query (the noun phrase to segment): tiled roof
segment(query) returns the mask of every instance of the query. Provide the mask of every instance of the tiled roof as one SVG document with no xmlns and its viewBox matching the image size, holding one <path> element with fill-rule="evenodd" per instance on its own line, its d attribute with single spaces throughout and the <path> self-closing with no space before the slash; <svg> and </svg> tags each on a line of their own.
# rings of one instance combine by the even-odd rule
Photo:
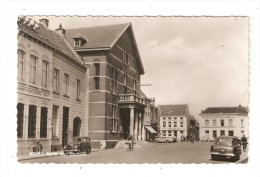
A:
<svg viewBox="0 0 260 177">
<path fill-rule="evenodd" d="M 108 50 L 112 49 L 112 48 L 124 33 L 129 29 L 132 31 L 133 36 L 133 41 L 135 48 L 136 46 L 135 51 L 136 53 L 138 66 L 141 74 L 144 74 L 144 70 L 140 55 L 138 49 L 133 32 L 131 23 L 127 23 L 125 24 L 121 24 L 102 26 L 89 27 L 70 29 L 66 29 L 66 38 L 70 45 L 72 47 L 77 51 L 83 50 L 87 51 L 98 50 Z M 80 36 L 84 39 L 85 38 L 87 42 L 83 43 L 82 46 L 80 46 L 74 47 L 74 40 L 75 36 Z"/>
<path fill-rule="evenodd" d="M 215 114 L 219 113 L 232 114 L 248 114 L 248 108 L 246 107 L 239 106 L 237 107 L 210 107 L 203 111 L 202 112 L 201 114 L 205 114 L 214 113 L 212 114 L 217 113 Z"/>
<path fill-rule="evenodd" d="M 83 62 L 76 53 L 66 41 L 66 39 L 65 39 L 55 32 L 49 29 L 48 29 L 41 24 L 36 22 L 33 22 L 39 27 L 35 28 L 30 27 L 29 22 L 26 23 L 24 20 L 25 20 L 25 17 L 20 17 L 18 21 L 18 26 L 20 31 L 21 30 L 29 35 L 38 39 L 47 44 L 60 51 L 74 60 L 78 63 L 83 64 Z"/>
<path fill-rule="evenodd" d="M 184 105 L 159 105 L 160 114 L 163 116 L 166 115 L 186 115 L 190 114 L 188 112 L 188 105 L 186 104 Z"/>
<path fill-rule="evenodd" d="M 79 33 L 88 39 L 88 42 L 84 44 L 79 48 L 84 49 L 88 49 L 107 48 L 111 48 L 112 46 L 115 42 L 129 26 L 131 24 L 129 23 L 125 24 L 121 24 L 104 26 L 89 27 L 81 28 L 70 29 L 66 29 L 66 37 L 70 45 L 73 46 L 74 42 L 73 37 Z"/>
</svg>

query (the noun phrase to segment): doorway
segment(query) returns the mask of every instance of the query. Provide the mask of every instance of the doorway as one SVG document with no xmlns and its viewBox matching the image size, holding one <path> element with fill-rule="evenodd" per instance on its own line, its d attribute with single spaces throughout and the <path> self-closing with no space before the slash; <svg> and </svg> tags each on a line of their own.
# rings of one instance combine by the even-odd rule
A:
<svg viewBox="0 0 260 177">
<path fill-rule="evenodd" d="M 63 107 L 63 118 L 62 133 L 62 146 L 66 145 L 68 142 L 68 128 L 69 112 L 69 107 Z"/>
</svg>

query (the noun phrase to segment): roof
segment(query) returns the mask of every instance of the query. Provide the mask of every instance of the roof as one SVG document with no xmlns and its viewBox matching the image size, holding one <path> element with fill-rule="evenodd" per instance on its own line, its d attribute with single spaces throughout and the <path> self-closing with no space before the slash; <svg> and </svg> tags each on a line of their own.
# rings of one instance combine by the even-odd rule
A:
<svg viewBox="0 0 260 177">
<path fill-rule="evenodd" d="M 189 114 L 188 109 L 188 105 L 186 104 L 182 105 L 159 105 L 160 114 L 163 115 L 187 115 Z"/>
<path fill-rule="evenodd" d="M 126 24 L 122 24 L 105 26 L 88 27 L 82 28 L 66 29 L 66 37 L 68 41 L 71 46 L 74 46 L 74 42 L 73 38 L 75 38 L 75 35 L 80 34 L 89 40 L 89 41 L 80 47 L 82 49 L 88 49 L 107 48 L 111 48 L 114 43 L 122 34 L 127 28 L 129 25 L 129 23 Z"/>
<path fill-rule="evenodd" d="M 71 47 L 74 47 L 74 38 L 76 37 L 80 37 L 84 39 L 88 39 L 86 41 L 83 45 L 74 49 L 77 51 L 83 51 L 81 50 L 87 51 L 108 50 L 112 49 L 112 48 L 120 38 L 126 31 L 126 30 L 130 29 L 132 34 L 132 38 L 135 48 L 136 57 L 141 74 L 144 74 L 144 70 L 140 55 L 138 49 L 134 35 L 131 23 L 128 23 L 124 24 L 120 24 L 103 26 L 87 27 L 82 28 L 66 29 L 66 38 L 69 43 Z"/>
<path fill-rule="evenodd" d="M 201 114 L 216 114 L 220 113 L 229 114 L 248 114 L 248 108 L 246 107 L 239 106 L 237 107 L 210 107 L 203 111 L 202 112 Z"/>
<path fill-rule="evenodd" d="M 37 21 L 31 22 L 38 26 L 36 27 L 38 28 L 32 28 L 30 25 L 30 21 L 33 19 L 29 19 L 29 21 L 26 22 L 26 20 L 28 20 L 28 17 L 19 17 L 18 24 L 19 30 L 20 30 L 37 39 L 40 40 L 45 43 L 56 49 L 64 54 L 68 56 L 75 61 L 83 65 L 83 61 L 81 60 L 77 54 L 71 47 L 66 40 L 66 39 L 61 36 L 55 32 L 47 28 L 40 23 L 36 22 Z"/>
</svg>

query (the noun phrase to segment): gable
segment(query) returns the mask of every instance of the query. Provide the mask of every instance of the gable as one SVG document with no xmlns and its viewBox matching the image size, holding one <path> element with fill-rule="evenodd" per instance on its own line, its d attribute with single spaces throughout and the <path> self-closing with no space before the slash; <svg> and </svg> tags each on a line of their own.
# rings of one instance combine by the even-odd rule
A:
<svg viewBox="0 0 260 177">
<path fill-rule="evenodd" d="M 111 53 L 117 57 L 117 58 L 122 59 L 123 57 L 123 53 L 125 52 L 128 54 L 129 58 L 128 63 L 129 61 L 129 67 L 133 68 L 139 75 L 144 74 L 144 70 L 143 66 L 139 53 L 138 48 L 136 43 L 131 25 L 129 25 L 129 26 L 120 37 L 119 39 L 115 41 L 111 50 Z"/>
</svg>

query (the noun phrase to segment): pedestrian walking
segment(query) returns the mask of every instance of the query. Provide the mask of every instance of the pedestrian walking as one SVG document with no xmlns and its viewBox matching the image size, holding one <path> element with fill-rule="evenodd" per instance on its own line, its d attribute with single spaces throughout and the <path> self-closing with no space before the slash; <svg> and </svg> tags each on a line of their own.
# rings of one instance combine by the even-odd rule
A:
<svg viewBox="0 0 260 177">
<path fill-rule="evenodd" d="M 247 144 L 248 144 L 247 139 L 244 134 L 242 138 L 241 137 L 241 141 L 243 148 L 244 153 L 245 152 L 247 148 Z"/>
<path fill-rule="evenodd" d="M 181 142 L 183 143 L 185 140 L 185 136 L 183 134 L 181 137 Z"/>
</svg>

